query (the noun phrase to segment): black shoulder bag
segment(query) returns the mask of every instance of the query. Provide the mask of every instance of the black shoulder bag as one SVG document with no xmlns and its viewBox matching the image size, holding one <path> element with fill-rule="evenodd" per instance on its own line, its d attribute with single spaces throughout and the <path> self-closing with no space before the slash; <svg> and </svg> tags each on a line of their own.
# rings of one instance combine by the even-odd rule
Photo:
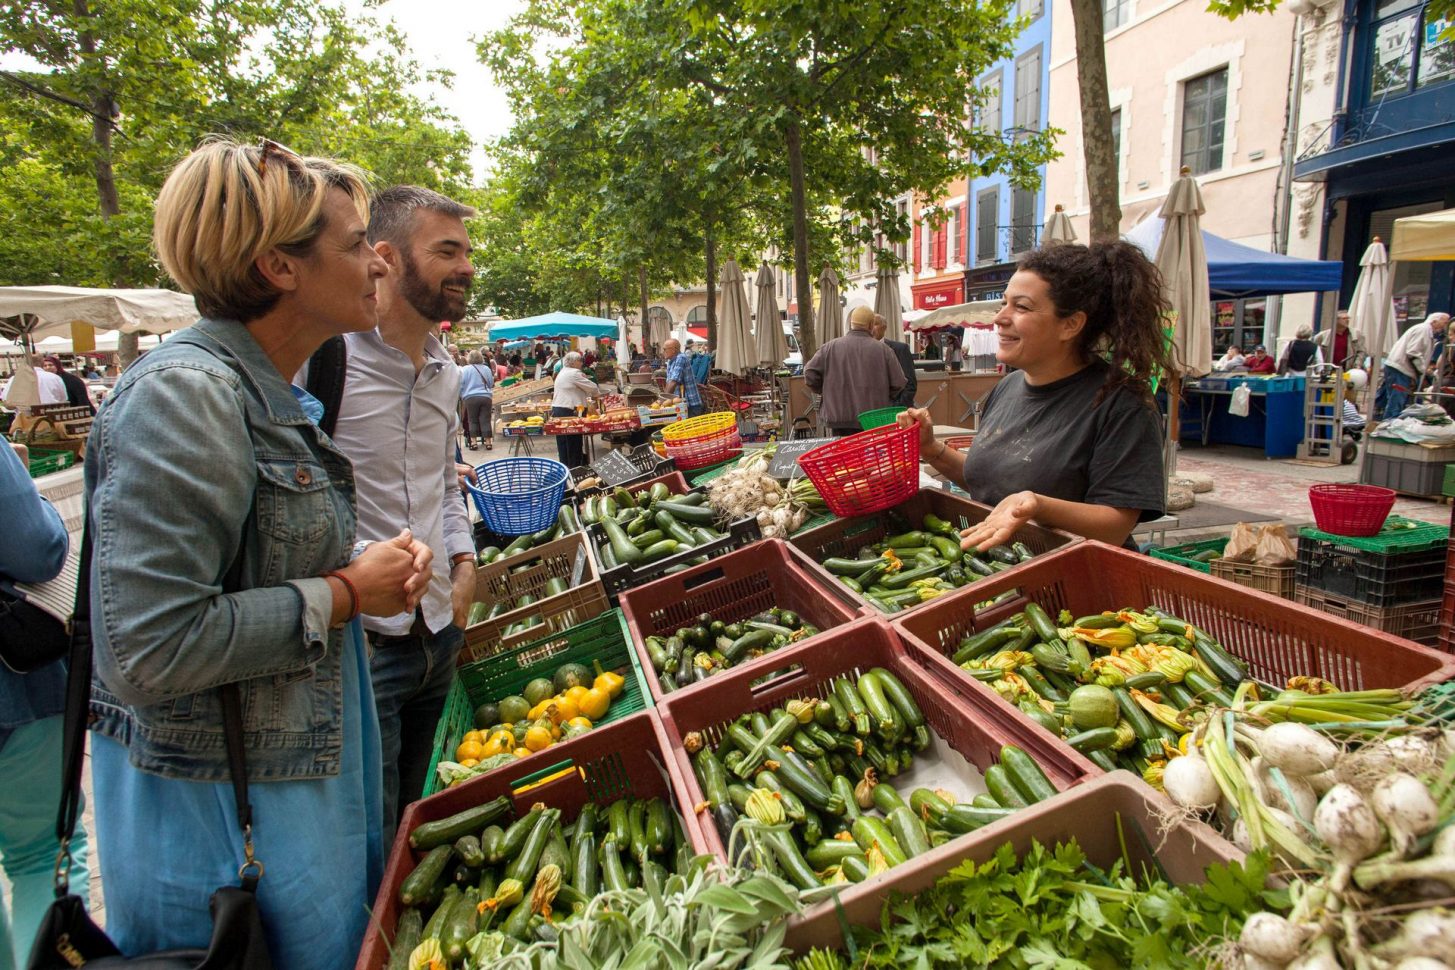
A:
<svg viewBox="0 0 1455 970">
<path fill-rule="evenodd" d="M 77 967 L 126 968 L 133 970 L 272 970 L 254 890 L 263 874 L 263 864 L 253 857 L 240 693 L 236 683 L 220 688 L 226 745 L 246 860 L 239 872 L 240 885 L 219 887 L 209 899 L 214 931 L 208 948 L 176 950 L 126 957 L 88 916 L 81 898 L 69 892 L 70 844 L 80 807 L 82 768 L 92 675 L 92 651 L 89 596 L 92 547 L 89 511 L 82 542 L 75 611 L 72 623 L 63 751 L 63 791 L 56 826 L 60 845 L 55 874 L 56 898 L 43 917 L 27 966 L 28 970 L 70 970 Z M 241 552 L 223 581 L 224 593 L 240 589 Z"/>
</svg>

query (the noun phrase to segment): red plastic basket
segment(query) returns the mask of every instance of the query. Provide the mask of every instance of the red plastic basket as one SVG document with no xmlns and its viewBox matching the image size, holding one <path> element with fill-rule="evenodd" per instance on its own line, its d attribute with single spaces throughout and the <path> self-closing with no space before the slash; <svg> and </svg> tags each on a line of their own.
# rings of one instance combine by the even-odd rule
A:
<svg viewBox="0 0 1455 970">
<path fill-rule="evenodd" d="M 1374 536 L 1380 531 L 1396 500 L 1396 492 L 1390 489 L 1376 486 L 1351 484 L 1320 484 L 1309 487 L 1309 498 L 1317 526 L 1322 531 L 1339 535 L 1354 536 Z"/>
<path fill-rule="evenodd" d="M 678 469 L 685 471 L 704 467 L 722 462 L 742 451 L 742 442 L 735 416 L 728 411 L 702 415 L 669 425 L 662 431 L 667 456 L 674 460 Z"/>
<path fill-rule="evenodd" d="M 870 514 L 893 507 L 918 492 L 920 455 L 919 426 L 905 428 L 887 426 L 855 434 L 808 451 L 797 460 L 835 515 L 845 517 Z"/>
</svg>

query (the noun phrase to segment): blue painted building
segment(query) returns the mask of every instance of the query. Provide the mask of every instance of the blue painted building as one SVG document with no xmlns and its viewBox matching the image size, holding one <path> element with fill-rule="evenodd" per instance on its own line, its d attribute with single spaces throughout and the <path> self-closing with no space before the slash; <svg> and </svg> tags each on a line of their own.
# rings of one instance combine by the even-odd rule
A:
<svg viewBox="0 0 1455 970">
<path fill-rule="evenodd" d="M 1036 246 L 1046 218 L 1044 184 L 1045 166 L 1040 167 L 1042 182 L 1035 190 L 1013 187 L 1004 173 L 975 178 L 968 183 L 961 252 L 966 253 L 964 300 L 999 299 L 1014 268 L 1014 257 Z M 1044 129 L 1049 109 L 1049 66 L 1051 55 L 1052 0 L 1017 0 L 1015 15 L 1032 19 L 1016 40 L 1014 55 L 997 64 L 980 79 L 981 87 L 995 92 L 977 114 L 977 124 L 1009 133 Z"/>
<path fill-rule="evenodd" d="M 1427 0 L 1341 0 L 1327 15 L 1343 17 L 1332 116 L 1327 134 L 1299 156 L 1294 165 L 1295 181 L 1324 183 L 1321 257 L 1344 260 L 1346 268 L 1340 305 L 1347 305 L 1359 273 L 1359 260 L 1369 240 L 1378 235 L 1388 244 L 1395 218 L 1455 207 L 1455 42 L 1439 36 L 1448 24 L 1429 14 Z M 1401 329 L 1434 311 L 1455 309 L 1455 263 L 1395 263 L 1395 298 Z"/>
</svg>

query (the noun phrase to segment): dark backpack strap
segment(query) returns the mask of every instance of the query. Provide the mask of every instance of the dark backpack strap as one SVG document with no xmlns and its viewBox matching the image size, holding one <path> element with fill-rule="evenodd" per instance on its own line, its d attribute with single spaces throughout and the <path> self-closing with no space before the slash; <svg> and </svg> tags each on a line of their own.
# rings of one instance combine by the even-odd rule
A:
<svg viewBox="0 0 1455 970">
<path fill-rule="evenodd" d="M 343 335 L 327 339 L 309 359 L 305 389 L 324 406 L 324 414 L 318 425 L 329 437 L 333 436 L 340 409 L 347 371 L 347 345 Z"/>
</svg>

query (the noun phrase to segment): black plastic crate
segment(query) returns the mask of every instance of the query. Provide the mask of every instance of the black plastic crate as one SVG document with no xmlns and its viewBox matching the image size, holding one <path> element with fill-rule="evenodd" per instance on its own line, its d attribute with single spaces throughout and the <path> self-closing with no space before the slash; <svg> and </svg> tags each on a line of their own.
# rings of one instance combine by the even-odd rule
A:
<svg viewBox="0 0 1455 970">
<path fill-rule="evenodd" d="M 1384 553 L 1358 549 L 1329 541 L 1299 536 L 1296 568 L 1296 583 L 1373 606 L 1385 607 L 1403 603 L 1439 598 L 1442 594 L 1447 551 L 1444 543 L 1422 549 Z"/>
</svg>

